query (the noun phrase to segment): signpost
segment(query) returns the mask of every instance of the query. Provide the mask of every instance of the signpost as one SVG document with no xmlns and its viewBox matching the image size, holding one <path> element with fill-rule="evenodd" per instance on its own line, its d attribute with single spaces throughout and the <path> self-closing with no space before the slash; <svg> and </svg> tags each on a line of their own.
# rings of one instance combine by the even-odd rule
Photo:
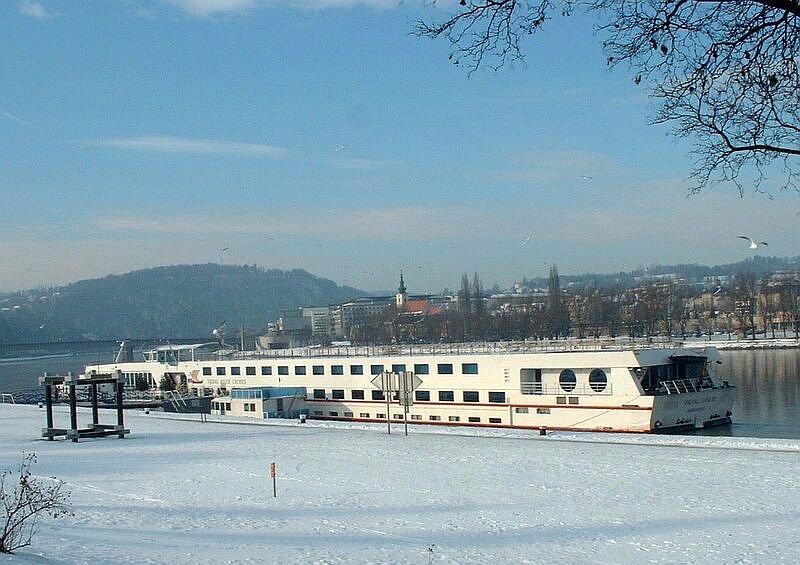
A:
<svg viewBox="0 0 800 565">
<path fill-rule="evenodd" d="M 399 404 L 404 407 L 404 427 L 405 435 L 407 436 L 408 407 L 413 405 L 413 391 L 422 384 L 422 380 L 410 371 L 404 371 L 400 373 L 385 371 L 374 377 L 371 382 L 374 387 L 382 391 L 386 402 L 387 415 L 386 413 L 388 433 L 391 434 L 390 417 L 390 401 L 391 395 L 395 394 L 398 396 Z"/>
<path fill-rule="evenodd" d="M 276 464 L 277 463 L 273 462 L 270 465 L 270 475 L 272 479 L 273 483 L 273 495 L 276 499 L 277 495 L 276 486 Z"/>
</svg>

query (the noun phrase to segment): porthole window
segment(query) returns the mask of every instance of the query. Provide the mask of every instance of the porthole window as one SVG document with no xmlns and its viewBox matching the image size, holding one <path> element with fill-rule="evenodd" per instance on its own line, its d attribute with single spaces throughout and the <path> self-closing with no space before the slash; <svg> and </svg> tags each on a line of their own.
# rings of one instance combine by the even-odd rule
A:
<svg viewBox="0 0 800 565">
<path fill-rule="evenodd" d="M 602 369 L 593 369 L 589 376 L 589 384 L 591 388 L 594 392 L 601 392 L 605 390 L 607 385 L 607 377 L 605 373 Z"/>
<path fill-rule="evenodd" d="M 576 387 L 577 380 L 574 372 L 570 369 L 564 369 L 560 374 L 559 380 L 559 384 L 561 388 L 564 392 L 572 392 Z"/>
</svg>

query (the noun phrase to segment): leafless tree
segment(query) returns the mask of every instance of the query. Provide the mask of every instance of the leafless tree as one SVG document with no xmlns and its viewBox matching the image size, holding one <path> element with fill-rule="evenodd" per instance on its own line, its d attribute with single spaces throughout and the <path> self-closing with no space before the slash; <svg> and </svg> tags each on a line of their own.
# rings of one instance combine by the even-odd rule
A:
<svg viewBox="0 0 800 565">
<path fill-rule="evenodd" d="M 735 312 L 746 335 L 751 332 L 752 339 L 755 339 L 756 328 L 755 323 L 755 316 L 757 308 L 757 301 L 758 287 L 755 274 L 750 272 L 745 273 L 737 273 L 732 280 L 731 291 L 731 295 L 734 301 Z"/>
<path fill-rule="evenodd" d="M 718 182 L 733 182 L 741 195 L 751 182 L 757 192 L 769 190 L 764 181 L 777 173 L 781 187 L 798 190 L 800 177 L 800 74 L 797 67 L 800 50 L 800 0 L 584 0 L 461 0 L 455 12 L 441 22 L 417 21 L 413 32 L 419 37 L 445 37 L 452 45 L 451 61 L 474 71 L 485 65 L 496 69 L 510 62 L 524 59 L 522 40 L 540 30 L 549 19 L 570 15 L 576 10 L 595 13 L 601 18 L 598 26 L 609 67 L 623 65 L 631 69 L 634 83 L 648 85 L 660 105 L 653 122 L 672 124 L 675 136 L 694 139 L 695 166 L 689 175 L 693 178 L 692 193 Z"/>
<path fill-rule="evenodd" d="M 44 517 L 57 518 L 72 514 L 69 503 L 70 494 L 63 482 L 52 477 L 44 478 L 32 475 L 30 466 L 37 461 L 34 453 L 23 454 L 23 459 L 16 471 L 5 469 L 0 474 L 0 502 L 2 506 L 2 532 L 0 532 L 0 553 L 12 553 L 16 550 L 31 545 L 33 537 L 36 533 L 39 520 Z"/>
</svg>

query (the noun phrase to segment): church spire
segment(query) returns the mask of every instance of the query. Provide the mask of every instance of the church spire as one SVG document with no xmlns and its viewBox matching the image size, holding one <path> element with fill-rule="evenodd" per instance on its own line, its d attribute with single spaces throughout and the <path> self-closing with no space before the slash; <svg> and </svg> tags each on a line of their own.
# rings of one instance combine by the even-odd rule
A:
<svg viewBox="0 0 800 565">
<path fill-rule="evenodd" d="M 400 275 L 400 283 L 396 297 L 396 305 L 398 309 L 402 310 L 406 304 L 407 298 L 407 293 L 406 288 L 404 283 L 403 274 L 401 270 Z"/>
</svg>

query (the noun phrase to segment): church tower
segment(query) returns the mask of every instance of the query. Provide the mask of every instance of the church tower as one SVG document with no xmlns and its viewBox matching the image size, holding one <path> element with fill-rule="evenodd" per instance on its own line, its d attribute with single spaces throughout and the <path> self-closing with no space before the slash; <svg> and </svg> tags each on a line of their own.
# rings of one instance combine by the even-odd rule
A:
<svg viewBox="0 0 800 565">
<path fill-rule="evenodd" d="M 407 300 L 407 293 L 406 288 L 404 282 L 402 271 L 400 273 L 400 283 L 396 297 L 396 306 L 398 310 L 403 310 Z"/>
</svg>

